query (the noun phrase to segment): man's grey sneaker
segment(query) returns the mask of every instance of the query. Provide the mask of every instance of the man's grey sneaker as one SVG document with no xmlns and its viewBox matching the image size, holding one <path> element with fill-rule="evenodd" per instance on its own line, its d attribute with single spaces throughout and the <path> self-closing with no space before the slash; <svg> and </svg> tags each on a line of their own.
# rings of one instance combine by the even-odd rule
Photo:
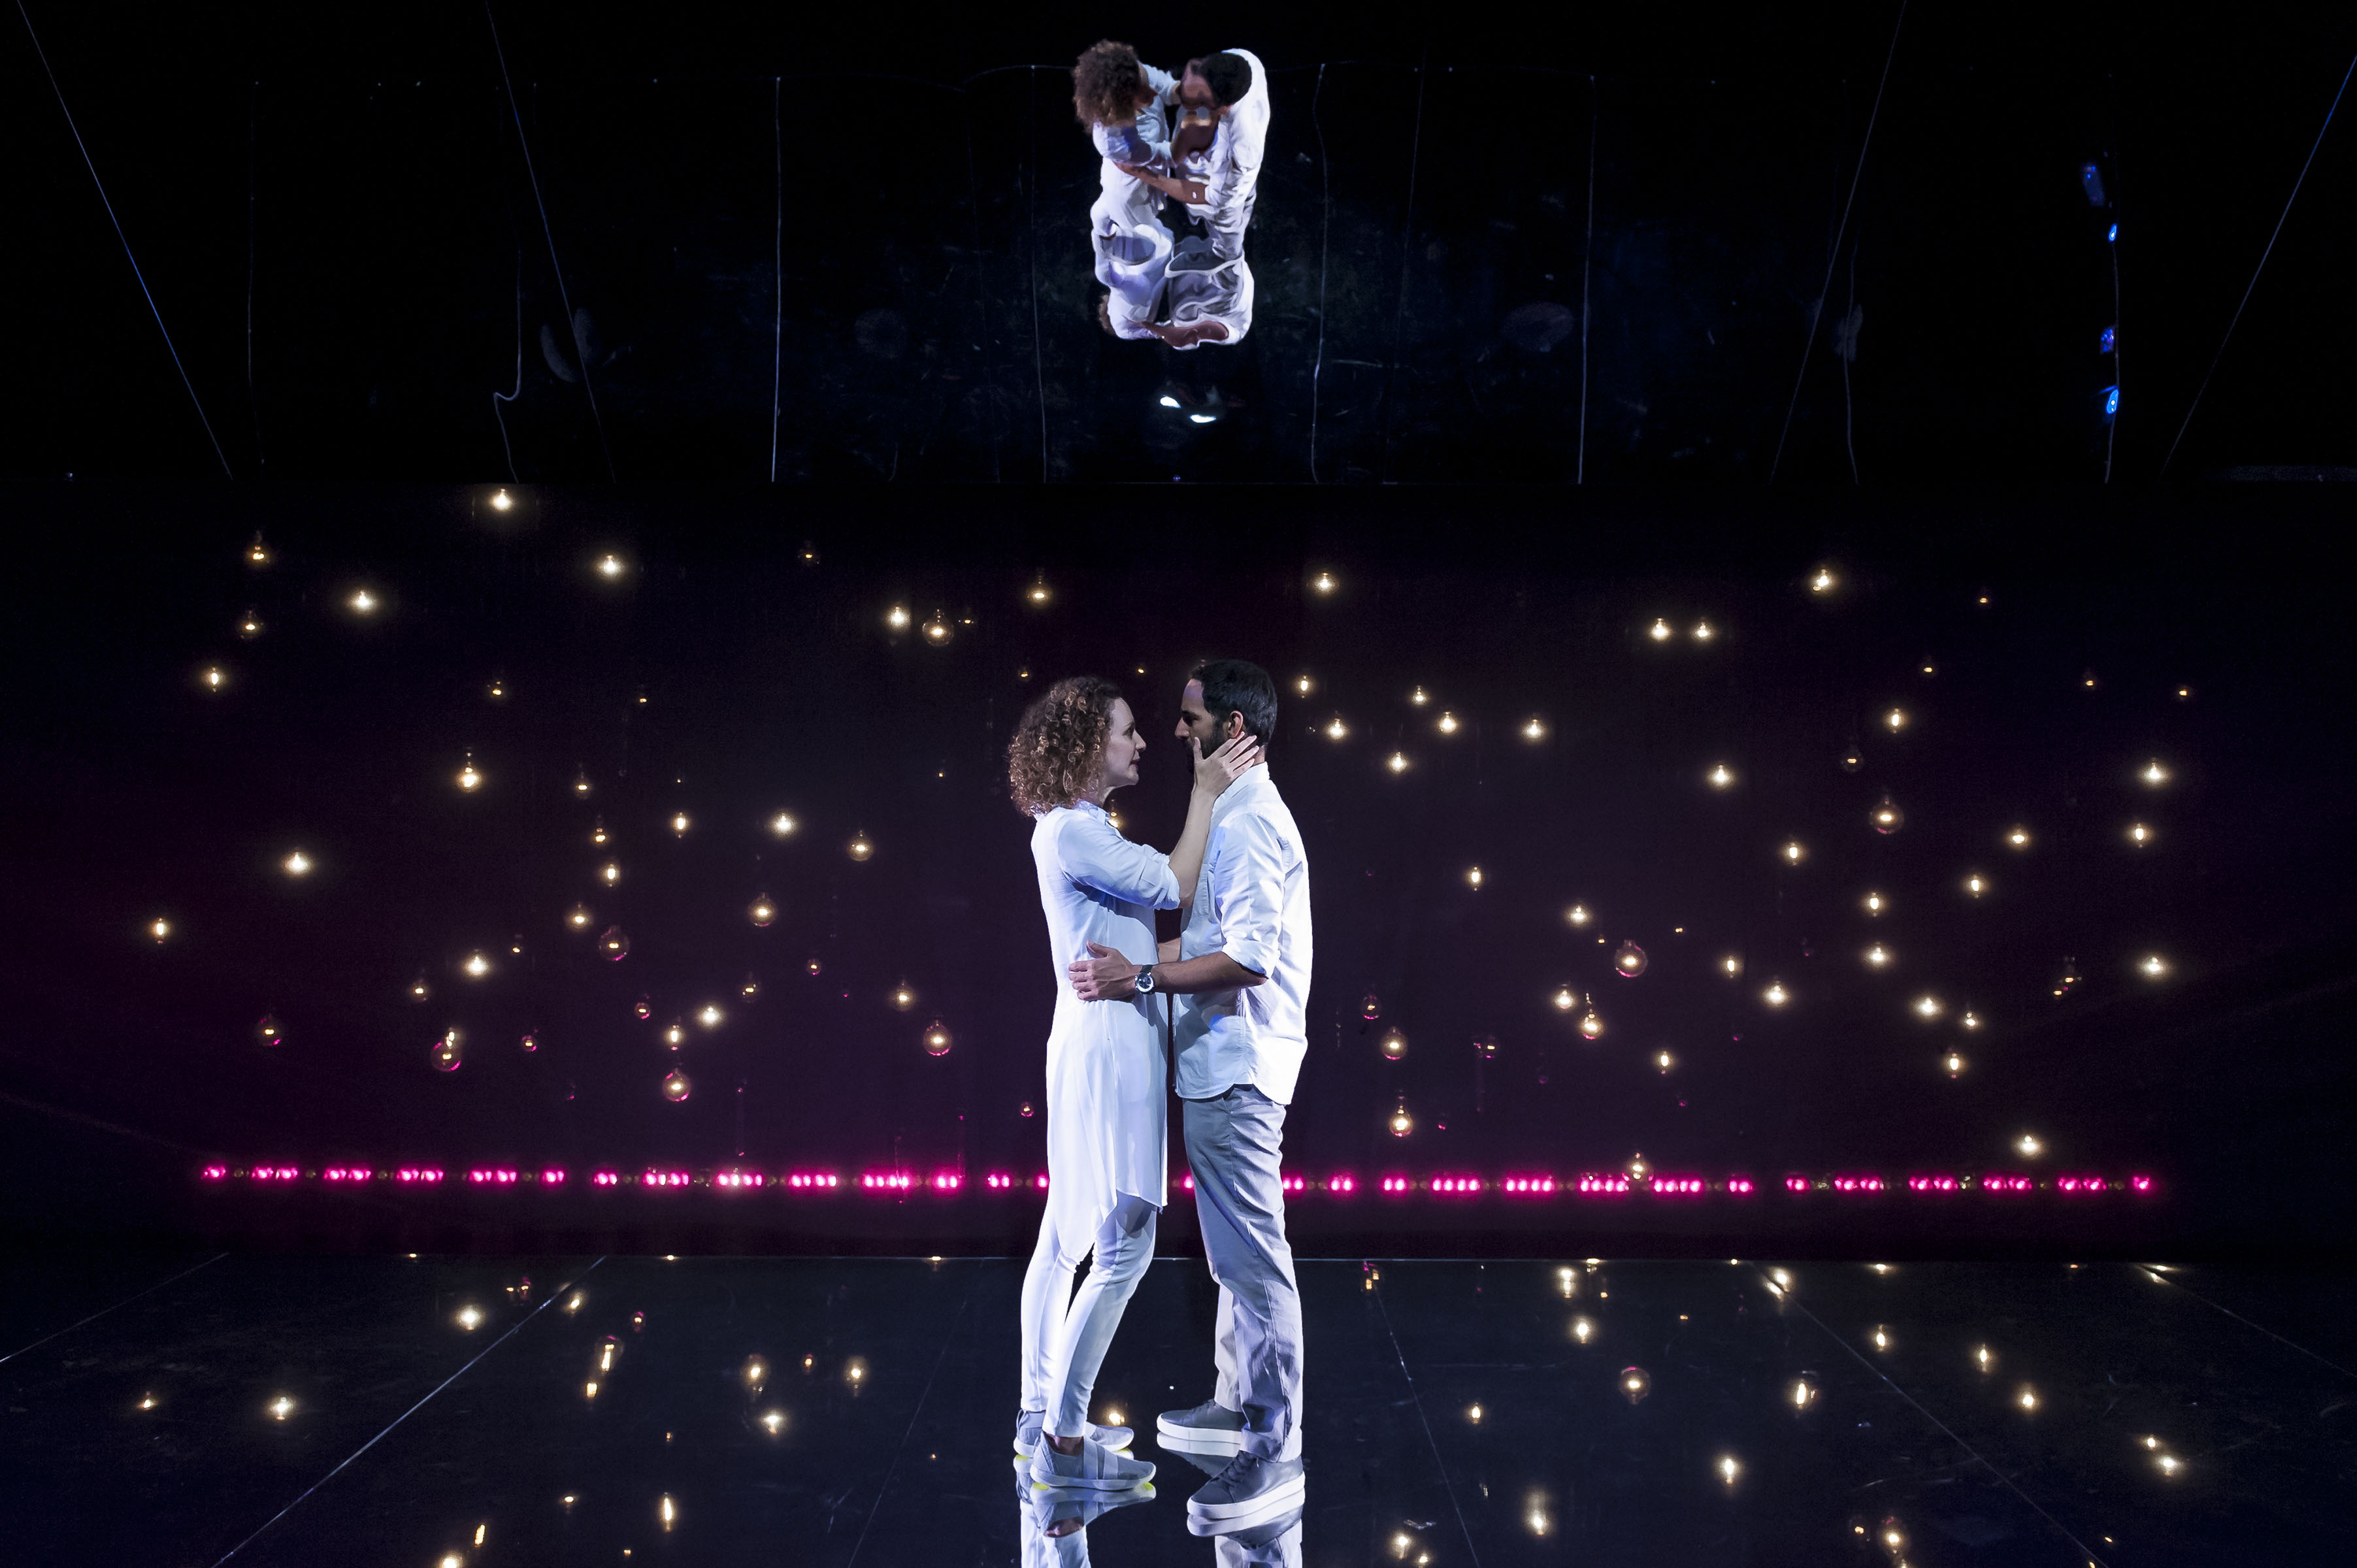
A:
<svg viewBox="0 0 2357 1568">
<path fill-rule="evenodd" d="M 1014 1451 L 1028 1457 L 1037 1446 L 1041 1434 L 1045 1412 L 1041 1411 L 1024 1410 L 1019 1412 L 1014 1440 Z M 1134 1434 L 1129 1427 L 1102 1425 L 1091 1423 L 1083 1435 L 1110 1450 L 1117 1452 L 1127 1450 L 1132 1444 Z"/>
<path fill-rule="evenodd" d="M 1239 1453 L 1218 1477 L 1196 1491 L 1188 1503 L 1190 1524 L 1211 1525 L 1223 1531 L 1243 1530 L 1275 1518 L 1302 1504 L 1306 1493 L 1305 1468 L 1303 1459 L 1275 1460 Z"/>
<path fill-rule="evenodd" d="M 1061 1455 L 1052 1444 L 1043 1441 L 1034 1449 L 1028 1466 L 1033 1487 L 1076 1491 L 1114 1491 L 1129 1489 L 1153 1479 L 1157 1467 L 1150 1463 L 1135 1460 L 1084 1438 L 1079 1455 Z"/>
<path fill-rule="evenodd" d="M 1189 1410 L 1164 1412 L 1157 1418 L 1157 1438 L 1163 1446 L 1197 1454 L 1232 1455 L 1242 1450 L 1244 1420 L 1239 1412 L 1221 1407 L 1214 1399 Z"/>
</svg>

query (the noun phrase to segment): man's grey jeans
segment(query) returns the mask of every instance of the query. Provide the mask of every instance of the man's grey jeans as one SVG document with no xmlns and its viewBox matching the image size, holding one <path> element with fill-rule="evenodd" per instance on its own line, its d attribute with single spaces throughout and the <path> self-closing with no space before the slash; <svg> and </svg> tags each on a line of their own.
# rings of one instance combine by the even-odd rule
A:
<svg viewBox="0 0 2357 1568">
<path fill-rule="evenodd" d="M 1182 1101 L 1185 1144 L 1195 1183 L 1195 1203 L 1211 1272 L 1221 1288 L 1215 1337 L 1216 1401 L 1244 1415 L 1243 1452 L 1265 1458 L 1290 1458 L 1300 1453 L 1299 1415 L 1302 1318 L 1292 1254 L 1286 1234 L 1284 1195 L 1279 1165 L 1285 1110 L 1250 1085 L 1239 1085 L 1212 1099 Z"/>
</svg>

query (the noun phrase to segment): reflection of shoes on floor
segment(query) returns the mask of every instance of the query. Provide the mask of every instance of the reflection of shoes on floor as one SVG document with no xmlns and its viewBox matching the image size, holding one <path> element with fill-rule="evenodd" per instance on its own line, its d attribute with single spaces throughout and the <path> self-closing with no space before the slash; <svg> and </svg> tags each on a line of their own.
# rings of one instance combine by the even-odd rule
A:
<svg viewBox="0 0 2357 1568">
<path fill-rule="evenodd" d="M 1101 1492 L 1124 1490 L 1151 1480 L 1157 1471 L 1153 1464 L 1128 1458 L 1084 1437 L 1080 1454 L 1068 1455 L 1059 1452 L 1053 1444 L 1043 1441 L 1035 1448 L 1030 1460 L 1030 1477 L 1034 1487 L 1056 1489 Z"/>
<path fill-rule="evenodd" d="M 1303 1509 L 1297 1506 L 1275 1519 L 1239 1530 L 1231 1530 L 1221 1525 L 1200 1523 L 1189 1518 L 1189 1533 L 1214 1539 L 1216 1568 L 1300 1568 Z"/>
<path fill-rule="evenodd" d="M 1240 1453 L 1219 1476 L 1196 1492 L 1188 1503 L 1190 1527 L 1204 1525 L 1222 1532 L 1246 1529 L 1273 1520 L 1301 1506 L 1307 1491 L 1303 1459 L 1277 1460 Z"/>
<path fill-rule="evenodd" d="M 1041 1434 L 1045 1412 L 1041 1411 L 1024 1410 L 1020 1412 L 1014 1439 L 1014 1451 L 1028 1457 L 1037 1446 Z M 1102 1425 L 1091 1423 L 1083 1435 L 1113 1452 L 1125 1451 L 1131 1446 L 1134 1434 L 1129 1427 Z"/>
<path fill-rule="evenodd" d="M 1157 1494 L 1153 1484 L 1147 1482 L 1115 1492 L 1089 1492 L 1060 1488 L 1026 1486 L 1026 1502 L 1034 1529 L 1046 1535 L 1060 1524 L 1082 1530 L 1109 1511 L 1154 1499 Z M 1066 1523 L 1077 1520 L 1077 1527 Z"/>
<path fill-rule="evenodd" d="M 1170 1450 L 1194 1454 L 1233 1455 L 1241 1450 L 1244 1421 L 1241 1412 L 1224 1408 L 1213 1399 L 1189 1410 L 1164 1412 L 1157 1418 L 1157 1439 L 1161 1446 Z"/>
</svg>

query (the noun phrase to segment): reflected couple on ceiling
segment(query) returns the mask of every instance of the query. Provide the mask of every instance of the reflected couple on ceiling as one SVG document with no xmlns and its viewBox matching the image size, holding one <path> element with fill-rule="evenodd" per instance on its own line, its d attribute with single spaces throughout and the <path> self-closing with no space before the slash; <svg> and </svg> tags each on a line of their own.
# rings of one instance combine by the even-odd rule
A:
<svg viewBox="0 0 2357 1568">
<path fill-rule="evenodd" d="M 1095 275 L 1105 290 L 1096 304 L 1103 329 L 1122 339 L 1155 338 L 1181 350 L 1207 343 L 1233 346 L 1250 331 L 1254 284 L 1243 244 L 1253 216 L 1270 115 L 1266 73 L 1255 54 L 1233 48 L 1189 59 L 1178 75 L 1144 63 L 1131 45 L 1105 40 L 1083 52 L 1074 69 L 1075 112 L 1099 156 L 1101 192 L 1090 213 Z"/>
</svg>

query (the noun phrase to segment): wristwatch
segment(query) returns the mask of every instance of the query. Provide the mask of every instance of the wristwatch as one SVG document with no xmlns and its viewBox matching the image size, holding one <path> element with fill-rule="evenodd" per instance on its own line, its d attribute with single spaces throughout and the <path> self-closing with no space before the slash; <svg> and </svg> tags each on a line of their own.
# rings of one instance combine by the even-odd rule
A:
<svg viewBox="0 0 2357 1568">
<path fill-rule="evenodd" d="M 1156 983 L 1153 964 L 1140 969 L 1134 978 L 1135 993 L 1142 996 L 1155 994 Z"/>
</svg>

